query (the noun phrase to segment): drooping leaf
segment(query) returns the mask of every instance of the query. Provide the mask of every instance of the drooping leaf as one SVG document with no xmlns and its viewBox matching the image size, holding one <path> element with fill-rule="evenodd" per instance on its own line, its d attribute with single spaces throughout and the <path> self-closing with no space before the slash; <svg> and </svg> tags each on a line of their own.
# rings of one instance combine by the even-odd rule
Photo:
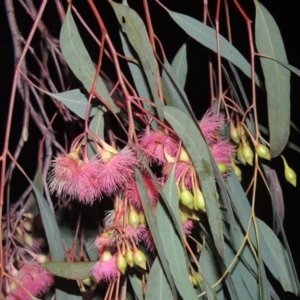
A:
<svg viewBox="0 0 300 300">
<path fill-rule="evenodd" d="M 196 295 L 191 285 L 189 280 L 188 265 L 187 266 L 188 259 L 181 238 L 177 233 L 171 220 L 162 203 L 158 202 L 157 209 L 157 224 L 159 233 L 163 246 L 165 253 L 167 253 L 167 259 L 169 263 L 170 271 L 171 273 L 178 291 L 182 298 L 187 300 L 196 299 Z M 173 170 L 163 190 L 166 197 L 173 211 L 177 218 L 175 219 L 179 220 L 179 203 L 178 194 L 175 182 L 174 171 Z"/>
<path fill-rule="evenodd" d="M 62 52 L 69 66 L 73 72 L 76 77 L 83 83 L 88 92 L 90 92 L 94 81 L 96 70 L 92 61 L 87 51 L 81 38 L 76 25 L 72 16 L 70 8 L 68 10 L 66 16 L 61 29 L 60 38 L 60 44 Z M 104 105 L 111 111 L 115 113 L 119 113 L 119 108 L 115 104 L 110 96 L 106 86 L 103 81 L 101 77 L 97 75 L 98 77 L 97 81 L 96 90 L 97 94 L 100 95 Z M 85 113 L 85 111 L 81 111 L 81 115 Z"/>
<path fill-rule="evenodd" d="M 43 264 L 44 268 L 54 275 L 69 279 L 78 280 L 82 280 L 88 278 L 91 274 L 91 270 L 95 262 L 78 262 L 74 263 L 64 262 L 47 262 Z"/>
<path fill-rule="evenodd" d="M 177 108 L 165 106 L 164 111 L 165 117 L 179 136 L 190 156 L 200 181 L 204 196 L 208 219 L 216 247 L 221 257 L 224 257 L 224 244 L 221 215 L 219 209 L 219 204 L 216 198 L 216 192 L 215 181 L 207 146 L 199 130 L 194 123 L 191 118 Z"/>
<path fill-rule="evenodd" d="M 222 284 L 218 284 L 215 288 L 211 287 L 220 279 L 221 275 L 219 270 L 217 264 L 212 255 L 206 248 L 207 247 L 203 247 L 201 252 L 200 259 L 199 263 L 204 277 L 204 281 L 205 285 L 204 285 L 206 292 L 217 297 L 217 299 L 221 299 L 220 300 L 224 299 L 224 295 L 223 291 Z"/>
<path fill-rule="evenodd" d="M 89 125 L 89 130 L 90 130 L 95 133 L 101 138 L 103 139 L 104 137 L 104 112 L 100 109 L 99 109 L 96 114 L 91 121 Z M 88 153 L 90 158 L 93 158 L 97 153 L 97 151 L 94 144 L 90 139 L 88 142 Z"/>
<path fill-rule="evenodd" d="M 30 195 L 30 198 L 29 203 L 26 209 L 26 212 L 29 212 L 34 214 L 38 213 L 39 209 L 35 193 L 32 191 Z M 41 192 L 42 195 L 43 191 L 43 177 L 41 168 L 38 165 L 38 167 L 33 183 L 37 189 Z"/>
<path fill-rule="evenodd" d="M 140 66 L 130 61 L 128 61 L 128 65 L 135 84 L 135 86 L 138 92 L 139 97 L 149 100 L 153 99 L 149 88 L 149 85 L 146 79 L 145 74 L 140 67 Z M 124 53 L 126 57 L 128 57 L 134 59 L 134 55 L 131 50 L 128 41 L 124 35 L 124 34 L 121 30 L 120 32 L 120 36 Z M 155 114 L 155 110 L 153 106 L 146 102 L 141 102 L 143 103 L 143 107 L 152 114 L 154 115 Z M 154 129 L 157 127 L 157 123 L 156 125 L 153 124 L 154 122 L 151 123 L 152 127 L 156 126 Z"/>
<path fill-rule="evenodd" d="M 59 93 L 56 94 L 44 91 L 46 94 L 54 98 L 64 104 L 64 105 L 78 116 L 83 119 L 85 119 L 86 110 L 88 102 L 86 96 L 82 93 L 81 93 L 79 89 L 73 89 L 75 90 L 70 90 L 65 92 Z M 91 116 L 95 115 L 99 108 L 94 106 L 94 108 L 92 105 L 89 116 L 91 117 Z"/>
<path fill-rule="evenodd" d="M 172 68 L 181 87 L 184 88 L 186 82 L 186 78 L 188 69 L 187 58 L 187 45 L 188 44 L 184 43 L 176 54 L 171 64 Z"/>
<path fill-rule="evenodd" d="M 163 112 L 162 107 L 163 105 L 161 100 L 158 96 L 159 76 L 157 65 L 145 26 L 142 20 L 136 12 L 127 6 L 110 1 L 110 5 L 111 4 L 115 12 L 119 22 L 127 36 L 127 37 L 134 49 L 137 53 L 144 71 L 145 72 L 156 107 L 157 113 L 161 121 L 163 120 Z"/>
<path fill-rule="evenodd" d="M 152 208 L 148 193 L 143 181 L 142 175 L 138 169 L 135 169 L 135 175 L 136 183 L 142 204 L 143 210 L 145 214 L 147 222 L 153 238 L 160 259 L 169 284 L 173 295 L 174 299 L 177 299 L 177 294 L 174 282 L 170 272 L 169 266 L 161 239 L 159 233 L 155 214 L 153 208 Z"/>
<path fill-rule="evenodd" d="M 151 268 L 147 282 L 147 292 L 145 298 L 145 300 L 172 300 L 173 298 L 172 293 L 169 286 L 167 281 L 162 267 L 158 257 L 157 256 Z"/>
<path fill-rule="evenodd" d="M 178 108 L 187 114 L 190 115 L 192 111 L 186 94 L 182 87 L 179 83 L 173 70 L 167 61 L 165 60 L 163 67 L 162 76 L 163 93 L 167 103 L 169 106 L 173 106 Z"/>
<path fill-rule="evenodd" d="M 136 297 L 139 300 L 144 300 L 144 296 L 142 287 L 142 283 L 141 279 L 139 279 L 135 272 L 129 271 L 129 275 L 128 277 L 130 281 L 132 287 Z"/>
<path fill-rule="evenodd" d="M 175 12 L 165 8 L 171 17 L 187 34 L 193 38 L 198 42 L 213 51 L 217 53 L 216 31 L 212 28 L 197 20 L 187 15 Z M 220 34 L 220 40 L 221 56 L 231 62 L 239 68 L 246 75 L 251 79 L 251 67 L 249 63 L 235 47 L 227 40 L 222 36 Z M 257 77 L 256 78 L 256 83 L 259 84 Z"/>
<path fill-rule="evenodd" d="M 276 267 L 278 271 L 279 276 L 279 280 L 284 290 L 291 292 L 297 295 L 298 294 L 298 290 L 293 274 L 292 268 L 290 263 L 289 258 L 283 246 L 274 233 L 265 223 L 258 219 L 257 218 L 257 223 L 261 233 L 265 240 L 269 250 L 269 252 L 273 258 Z"/>
<path fill-rule="evenodd" d="M 271 156 L 275 157 L 279 155 L 285 147 L 288 141 L 290 130 L 290 71 L 275 61 L 261 57 L 260 59 L 264 75 L 267 94 L 268 106 L 268 115 L 270 135 L 270 144 Z M 272 16 L 264 6 L 256 0 L 255 1 L 256 12 L 255 27 L 255 39 L 257 48 L 260 53 L 271 56 L 273 58 L 281 61 L 287 63 L 287 58 L 284 46 L 278 26 Z"/>
</svg>

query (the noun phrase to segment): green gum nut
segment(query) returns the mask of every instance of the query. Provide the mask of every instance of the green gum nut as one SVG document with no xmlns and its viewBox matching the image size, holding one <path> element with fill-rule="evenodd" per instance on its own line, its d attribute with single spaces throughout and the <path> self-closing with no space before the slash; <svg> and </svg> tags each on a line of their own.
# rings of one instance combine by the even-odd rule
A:
<svg viewBox="0 0 300 300">
<path fill-rule="evenodd" d="M 126 253 L 125 254 L 125 259 L 127 263 L 130 267 L 133 267 L 134 263 L 133 255 L 133 251 L 131 249 L 127 249 Z"/>
<path fill-rule="evenodd" d="M 180 200 L 182 204 L 190 209 L 193 209 L 194 197 L 192 193 L 188 190 L 186 189 L 184 185 L 183 186 L 182 191 L 180 193 Z"/>
<path fill-rule="evenodd" d="M 205 212 L 206 212 L 206 209 L 205 202 L 203 194 L 199 188 L 198 187 L 195 189 L 194 202 L 194 209 L 197 210 L 201 210 Z"/>
<path fill-rule="evenodd" d="M 237 128 L 234 125 L 232 121 L 230 124 L 230 136 L 233 141 L 237 144 L 241 143 L 240 142 L 240 139 Z"/>
<path fill-rule="evenodd" d="M 233 167 L 235 173 L 239 181 L 242 181 L 242 172 L 240 168 L 234 164 Z"/>
<path fill-rule="evenodd" d="M 126 274 L 125 273 L 127 267 L 127 263 L 125 257 L 120 253 L 118 253 L 116 261 L 116 267 L 122 274 Z"/>
<path fill-rule="evenodd" d="M 290 168 L 287 163 L 284 157 L 281 154 L 282 160 L 283 158 L 284 168 L 284 173 L 286 180 L 294 186 L 296 187 L 297 183 L 297 176 L 293 169 Z"/>
<path fill-rule="evenodd" d="M 146 270 L 146 262 L 147 260 L 145 254 L 143 252 L 136 248 L 133 253 L 133 258 L 134 264 L 140 267 L 145 270 Z"/>
<path fill-rule="evenodd" d="M 128 223 L 136 230 L 140 222 L 139 216 L 138 214 L 133 207 L 130 207 L 130 209 L 128 215 Z"/>
<path fill-rule="evenodd" d="M 244 143 L 243 142 L 242 153 L 244 158 L 249 165 L 253 166 L 253 160 L 254 156 L 253 152 L 251 148 L 248 144 Z"/>
<path fill-rule="evenodd" d="M 228 171 L 228 169 L 226 165 L 227 164 L 221 163 L 223 162 L 218 162 L 217 165 L 220 172 L 222 174 Z"/>
<path fill-rule="evenodd" d="M 246 161 L 243 155 L 243 151 L 242 144 L 239 144 L 237 151 L 237 159 L 244 165 L 246 165 Z"/>
<path fill-rule="evenodd" d="M 255 150 L 259 157 L 260 157 L 267 160 L 271 160 L 271 157 L 269 149 L 267 146 L 257 143 L 255 146 Z"/>
</svg>

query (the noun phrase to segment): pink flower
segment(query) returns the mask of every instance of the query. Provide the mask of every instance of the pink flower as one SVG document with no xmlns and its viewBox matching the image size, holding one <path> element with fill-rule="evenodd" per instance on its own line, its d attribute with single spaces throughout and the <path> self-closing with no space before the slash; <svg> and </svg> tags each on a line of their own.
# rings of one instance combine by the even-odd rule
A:
<svg viewBox="0 0 300 300">
<path fill-rule="evenodd" d="M 135 180 L 131 180 L 127 185 L 126 188 L 126 194 L 129 200 L 129 202 L 136 210 L 140 210 L 142 207 L 142 205 L 140 197 Z M 152 207 L 156 207 L 159 196 L 159 193 L 152 179 L 149 174 L 145 173 L 142 174 L 144 183 L 148 193 L 149 198 L 151 202 Z"/>
<path fill-rule="evenodd" d="M 232 166 L 231 165 L 231 156 L 234 155 L 235 151 L 235 147 L 233 145 L 229 140 L 230 139 L 226 139 L 222 140 L 212 146 L 212 154 L 217 162 L 223 163 L 228 167 Z"/>
<path fill-rule="evenodd" d="M 104 193 L 110 195 L 115 192 L 118 188 L 123 187 L 128 183 L 133 176 L 134 172 L 134 168 L 138 163 L 133 151 L 130 148 L 126 147 L 116 154 L 111 153 L 111 158 L 103 160 L 101 160 L 101 164 L 98 170 L 98 173 L 96 181 L 99 191 Z"/>
<path fill-rule="evenodd" d="M 187 221 L 183 222 L 182 223 L 182 227 L 183 231 L 186 235 L 191 234 L 191 232 L 194 227 L 194 222 L 192 220 L 188 219 Z"/>
<path fill-rule="evenodd" d="M 175 176 L 176 180 L 180 179 L 179 182 L 180 182 L 179 186 L 181 186 L 183 182 L 184 184 L 187 189 L 191 189 L 192 187 L 192 178 L 194 170 L 194 168 L 191 162 L 179 161 L 176 163 Z M 167 177 L 170 175 L 173 169 L 174 163 L 169 163 L 164 166 L 163 170 L 163 174 Z"/>
<path fill-rule="evenodd" d="M 154 130 L 148 130 L 139 135 L 139 143 L 144 152 L 147 156 L 150 161 L 161 165 L 167 162 L 165 155 L 165 150 L 169 156 L 175 157 L 177 153 L 179 146 L 179 141 L 177 137 L 171 134 L 167 134 L 160 130 L 152 131 Z"/>
<path fill-rule="evenodd" d="M 49 289 L 54 283 L 54 279 L 53 275 L 44 269 L 37 263 L 27 263 L 20 269 L 16 279 L 23 285 L 25 289 L 29 291 L 33 296 L 37 296 L 46 293 Z M 9 295 L 8 299 L 30 300 L 31 298 L 25 291 L 22 287 L 19 286 Z"/>
<path fill-rule="evenodd" d="M 144 242 L 145 245 L 148 250 L 153 252 L 155 249 L 155 244 L 153 238 L 149 229 L 143 226 L 139 225 L 137 229 L 138 241 L 140 242 Z"/>
<path fill-rule="evenodd" d="M 116 257 L 114 256 L 109 259 L 110 260 L 102 261 L 97 261 L 95 265 L 93 266 L 92 270 L 92 274 L 96 282 L 104 281 L 107 282 L 113 280 L 118 277 L 120 273 L 118 269 L 116 267 Z"/>
<path fill-rule="evenodd" d="M 68 195 L 72 198 L 76 198 L 80 201 L 84 203 L 92 203 L 95 199 L 101 195 L 96 185 L 95 184 L 95 180 L 100 168 L 100 160 L 93 159 L 93 160 L 85 162 L 79 159 L 78 155 L 75 151 L 68 154 L 60 154 L 53 160 L 52 165 L 53 168 L 49 174 L 48 179 L 50 192 L 53 193 L 56 191 L 57 196 L 61 196 L 64 197 Z"/>
<path fill-rule="evenodd" d="M 211 109 L 209 109 L 202 118 L 201 121 L 198 122 L 204 137 L 207 143 L 211 146 L 219 139 L 219 133 L 220 127 L 224 126 L 225 120 L 224 122 L 224 118 L 221 114 L 217 115 L 213 115 Z"/>
</svg>

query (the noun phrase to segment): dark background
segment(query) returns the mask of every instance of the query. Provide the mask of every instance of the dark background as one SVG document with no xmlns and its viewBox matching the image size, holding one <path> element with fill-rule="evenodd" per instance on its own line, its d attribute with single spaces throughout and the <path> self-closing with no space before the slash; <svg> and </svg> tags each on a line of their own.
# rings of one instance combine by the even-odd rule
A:
<svg viewBox="0 0 300 300">
<path fill-rule="evenodd" d="M 207 52 L 201 45 L 189 38 L 154 1 L 149 1 L 154 26 L 154 30 L 162 42 L 170 63 L 182 44 L 188 40 L 189 68 L 186 87 L 186 92 L 199 119 L 209 105 L 209 90 L 207 60 Z M 286 1 L 262 0 L 261 2 L 273 16 L 279 26 L 286 49 L 289 63 L 300 69 L 300 45 L 299 41 L 300 23 L 298 1 L 290 0 Z M 0 1 L 0 88 L 1 92 L 0 101 L 0 147 L 3 139 L 14 68 L 14 61 L 12 43 L 5 13 L 4 1 Z M 285 217 L 284 226 L 296 267 L 300 272 L 300 245 L 299 241 L 300 223 L 299 214 L 300 210 L 299 187 L 295 188 L 285 181 L 283 175 L 283 166 L 280 158 L 276 158 L 271 162 L 271 166 L 276 168 L 283 190 L 285 201 Z M 249 49 L 247 35 L 246 24 L 231 1 L 228 0 L 230 9 L 233 43 L 249 61 Z M 33 176 L 36 166 L 36 160 L 35 153 L 38 139 L 34 138 L 39 133 L 32 121 L 30 127 L 31 142 L 25 147 L 20 158 L 21 165 Z M 172 10 L 189 15 L 202 21 L 203 9 L 201 1 L 189 1 L 170 0 L 162 2 Z M 291 81 L 291 114 L 293 122 L 300 128 L 299 108 L 300 78 L 292 74 Z M 43 20 L 53 36 L 58 37 L 61 24 L 55 10 L 54 1 L 49 0 Z M 265 189 L 261 185 L 257 200 L 257 215 L 271 226 L 270 201 Z M 16 104 L 10 145 L 13 150 L 19 136 L 22 117 L 23 106 L 18 97 Z M 106 0 L 100 3 L 101 15 L 109 26 L 109 32 L 113 37 L 117 32 L 118 26 L 115 21 L 115 15 Z M 17 0 L 14 0 L 19 25 L 25 39 L 32 23 Z M 286 148 L 283 153 L 291 167 L 300 175 L 299 154 L 292 149 Z M 91 17 L 91 13 L 84 0 L 74 1 L 77 7 L 95 30 L 97 32 L 97 26 Z M 263 93 L 258 92 L 259 112 L 259 119 L 262 124 L 267 125 L 266 100 Z M 255 13 L 252 1 L 240 1 L 250 18 L 254 21 Z M 11 196 L 16 199 L 22 191 L 22 177 L 17 174 L 15 180 L 16 188 Z M 142 1 L 128 1 L 130 6 L 137 10 L 143 18 Z M 94 44 L 86 38 L 87 47 L 91 45 L 90 54 L 96 62 L 98 53 Z M 300 145 L 299 134 L 292 128 L 290 138 L 293 143 Z M 210 14 L 213 20 L 215 16 L 215 1 L 209 1 Z M 281 299 L 296 299 L 296 297 L 279 292 Z M 250 92 L 248 80 L 241 75 L 246 89 Z M 221 14 L 221 28 L 225 28 L 225 17 Z M 38 38 L 32 42 L 38 44 Z M 38 7 L 39 1 L 35 1 Z M 245 175 L 247 169 L 243 169 Z M 257 71 L 260 72 L 259 65 Z"/>
</svg>

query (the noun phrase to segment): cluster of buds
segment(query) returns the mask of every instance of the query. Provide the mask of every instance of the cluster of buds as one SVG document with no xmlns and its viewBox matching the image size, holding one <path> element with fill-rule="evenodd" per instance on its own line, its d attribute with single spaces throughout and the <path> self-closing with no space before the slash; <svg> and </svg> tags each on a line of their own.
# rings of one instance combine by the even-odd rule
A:
<svg viewBox="0 0 300 300">
<path fill-rule="evenodd" d="M 8 229 L 5 225 L 2 236 L 6 241 L 5 246 L 10 254 L 8 258 L 9 262 L 6 267 L 6 272 L 11 276 L 6 280 L 5 287 L 6 299 L 18 299 L 29 300 L 36 296 L 42 295 L 47 292 L 54 283 L 54 276 L 44 269 L 41 264 L 49 260 L 49 256 L 41 251 L 46 245 L 45 239 L 40 237 L 36 237 L 33 231 L 34 215 L 30 213 L 24 213 L 17 226 L 13 234 L 8 239 Z"/>
<path fill-rule="evenodd" d="M 257 156 L 263 159 L 271 160 L 271 156 L 269 148 L 264 144 L 259 143 L 252 137 L 249 139 L 246 131 L 243 125 L 238 121 L 236 127 L 231 119 L 230 126 L 230 136 L 232 140 L 238 145 L 236 157 L 238 161 L 244 165 L 248 164 L 253 166 L 254 153 L 250 144 L 250 140 L 251 141 L 254 149 Z M 296 187 L 296 175 L 294 171 L 289 167 L 284 157 L 282 156 L 283 161 L 284 165 L 284 174 L 287 181 Z M 241 175 L 242 173 L 239 167 L 238 168 L 232 159 L 232 166 L 236 174 L 241 182 Z"/>
</svg>

